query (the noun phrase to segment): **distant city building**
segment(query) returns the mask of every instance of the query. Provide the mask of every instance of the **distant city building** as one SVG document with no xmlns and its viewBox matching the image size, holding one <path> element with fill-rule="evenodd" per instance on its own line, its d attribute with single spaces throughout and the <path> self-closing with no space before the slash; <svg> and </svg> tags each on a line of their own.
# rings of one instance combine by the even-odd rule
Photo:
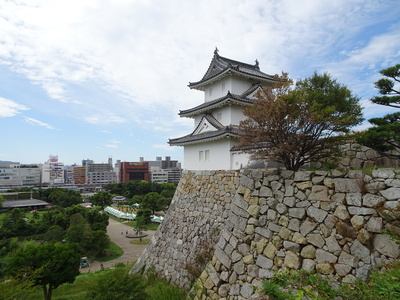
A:
<svg viewBox="0 0 400 300">
<path fill-rule="evenodd" d="M 18 162 L 4 161 L 0 161 L 0 186 L 8 187 L 17 186 L 35 186 L 40 184 L 40 170 L 38 165 L 26 165 L 22 164 L 22 165 Z"/>
<path fill-rule="evenodd" d="M 64 176 L 65 184 L 73 184 L 74 182 L 74 169 L 76 166 L 76 164 L 69 166 L 64 166 Z"/>
<path fill-rule="evenodd" d="M 109 158 L 107 163 L 99 163 L 101 164 L 93 163 L 88 163 L 85 165 L 86 171 L 86 182 L 84 183 L 91 184 L 102 184 L 117 183 L 117 175 L 112 165 L 112 160 L 113 159 Z"/>
<path fill-rule="evenodd" d="M 79 166 L 75 166 L 73 170 L 73 176 L 74 184 L 85 184 L 86 182 L 86 167 Z"/>
<path fill-rule="evenodd" d="M 47 185 L 45 184 L 52 185 L 64 184 L 64 163 L 58 161 L 58 156 L 56 155 L 49 155 L 49 160 L 44 163 L 42 167 L 42 184 Z"/>
<path fill-rule="evenodd" d="M 171 160 L 171 156 L 166 156 L 164 161 L 161 157 L 156 157 L 156 161 L 145 161 L 143 157 L 140 157 L 140 162 L 147 162 L 149 165 L 150 178 L 151 182 L 164 183 L 175 183 L 179 182 L 181 175 L 181 166 L 178 160 Z"/>
<path fill-rule="evenodd" d="M 147 162 L 121 162 L 120 167 L 120 182 L 139 181 L 143 180 L 148 181 L 150 180 L 149 163 Z"/>
<path fill-rule="evenodd" d="M 156 183 L 162 184 L 163 183 L 168 183 L 168 170 L 163 170 L 158 167 L 151 167 L 151 172 L 150 170 L 151 176 L 151 182 Z"/>
</svg>

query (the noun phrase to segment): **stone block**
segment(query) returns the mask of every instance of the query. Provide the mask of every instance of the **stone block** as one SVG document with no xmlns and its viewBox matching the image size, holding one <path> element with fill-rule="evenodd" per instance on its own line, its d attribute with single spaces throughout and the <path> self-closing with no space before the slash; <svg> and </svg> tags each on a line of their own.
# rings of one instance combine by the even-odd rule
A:
<svg viewBox="0 0 400 300">
<path fill-rule="evenodd" d="M 314 234 L 310 234 L 306 236 L 307 241 L 318 248 L 322 248 L 325 244 L 325 241 L 323 237 L 318 233 Z"/>
<path fill-rule="evenodd" d="M 383 222 L 382 218 L 378 217 L 376 217 L 372 216 L 368 221 L 366 224 L 366 229 L 371 232 L 380 233 L 382 230 L 383 226 Z"/>
<path fill-rule="evenodd" d="M 333 215 L 340 219 L 345 221 L 346 220 L 350 219 L 350 215 L 347 210 L 346 206 L 342 205 L 338 205 L 335 210 Z"/>
<path fill-rule="evenodd" d="M 363 197 L 363 204 L 364 206 L 373 207 L 382 206 L 382 205 L 386 200 L 385 198 L 377 195 L 371 194 L 365 194 Z"/>
<path fill-rule="evenodd" d="M 339 264 L 335 264 L 334 267 L 336 271 L 336 272 L 339 276 L 343 277 L 350 273 L 350 272 L 352 269 L 352 267 L 348 265 L 344 264 L 343 264 L 337 263 Z"/>
<path fill-rule="evenodd" d="M 304 259 L 302 262 L 302 269 L 308 272 L 313 272 L 311 271 L 315 270 L 316 262 L 312 259 Z"/>
<path fill-rule="evenodd" d="M 370 250 L 362 244 L 357 240 L 355 240 L 351 246 L 350 249 L 352 255 L 365 262 L 366 263 L 370 263 Z"/>
<path fill-rule="evenodd" d="M 275 255 L 277 251 L 277 250 L 276 246 L 272 243 L 271 242 L 267 244 L 263 252 L 264 255 L 268 258 L 272 260 L 273 258 L 274 260 Z"/>
<path fill-rule="evenodd" d="M 301 266 L 301 258 L 295 253 L 291 251 L 287 251 L 286 254 L 284 261 L 284 265 L 288 268 L 298 270 Z"/>
<path fill-rule="evenodd" d="M 306 239 L 301 233 L 297 232 L 296 231 L 293 235 L 292 240 L 294 243 L 303 244 L 301 245 L 306 244 L 307 244 L 307 240 Z"/>
<path fill-rule="evenodd" d="M 311 206 L 307 208 L 307 215 L 311 218 L 315 220 L 320 223 L 322 223 L 327 215 L 328 213 L 325 211 L 317 208 L 313 206 Z"/>
<path fill-rule="evenodd" d="M 359 183 L 355 180 L 354 179 L 342 178 L 335 178 L 334 180 L 335 188 L 335 192 L 342 193 L 357 193 L 361 192 Z"/>
<path fill-rule="evenodd" d="M 268 270 L 272 268 L 274 264 L 272 260 L 262 255 L 259 255 L 257 256 L 256 265 L 263 269 L 267 269 Z"/>
<path fill-rule="evenodd" d="M 346 201 L 347 205 L 354 206 L 361 206 L 362 202 L 362 200 L 361 193 L 347 193 L 346 196 Z"/>
<path fill-rule="evenodd" d="M 400 188 L 395 187 L 391 187 L 391 188 L 385 190 L 381 190 L 380 193 L 382 196 L 388 200 L 400 200 Z"/>
<path fill-rule="evenodd" d="M 288 241 L 284 241 L 283 243 L 283 247 L 287 250 L 289 250 L 295 253 L 299 252 L 300 250 L 300 245 L 296 243 Z"/>
<path fill-rule="evenodd" d="M 321 274 L 325 275 L 329 275 L 333 273 L 334 273 L 335 269 L 334 268 L 331 264 L 327 263 L 317 263 L 316 266 L 316 271 Z"/>
<path fill-rule="evenodd" d="M 304 236 L 305 236 L 315 228 L 317 224 L 314 222 L 308 221 L 310 220 L 306 220 L 301 224 L 300 229 L 300 233 Z"/>
<path fill-rule="evenodd" d="M 298 232 L 300 229 L 300 220 L 296 218 L 292 218 L 292 220 L 291 218 L 288 225 L 288 229 L 290 229 L 290 230 Z"/>
<path fill-rule="evenodd" d="M 319 185 L 316 185 L 312 186 L 311 192 L 308 198 L 308 200 L 313 201 L 327 201 L 329 200 L 328 193 L 328 188 L 325 186 Z"/>
<path fill-rule="evenodd" d="M 231 266 L 231 260 L 227 254 L 222 250 L 218 247 L 216 247 L 215 250 L 214 254 L 219 261 L 227 268 L 229 269 Z"/>
<path fill-rule="evenodd" d="M 321 249 L 317 249 L 316 252 L 316 262 L 319 263 L 332 263 L 330 264 L 336 263 L 337 259 L 338 259 L 336 256 L 329 252 L 325 251 Z"/>
<path fill-rule="evenodd" d="M 371 208 L 359 207 L 350 206 L 349 208 L 348 206 L 348 211 L 350 214 L 351 215 L 372 215 L 376 213 L 376 211 L 375 210 Z"/>
<path fill-rule="evenodd" d="M 374 248 L 380 253 L 391 258 L 399 258 L 400 253 L 399 246 L 397 243 L 390 239 L 390 236 L 387 234 L 378 234 L 374 239 L 373 244 Z"/>
<path fill-rule="evenodd" d="M 306 215 L 306 210 L 303 208 L 289 208 L 288 213 L 289 216 L 292 217 L 299 219 L 304 219 Z"/>
<path fill-rule="evenodd" d="M 307 245 L 302 249 L 300 254 L 302 258 L 313 259 L 316 257 L 316 249 L 315 247 L 311 245 Z"/>
</svg>

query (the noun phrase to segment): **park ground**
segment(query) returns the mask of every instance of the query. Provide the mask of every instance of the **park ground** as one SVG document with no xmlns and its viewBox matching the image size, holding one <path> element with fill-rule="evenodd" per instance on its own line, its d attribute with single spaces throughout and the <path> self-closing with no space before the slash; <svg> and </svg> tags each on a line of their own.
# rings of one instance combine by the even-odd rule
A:
<svg viewBox="0 0 400 300">
<path fill-rule="evenodd" d="M 132 227 L 119 222 L 111 218 L 109 220 L 109 224 L 107 228 L 107 233 L 109 236 L 111 241 L 118 245 L 123 251 L 123 255 L 118 258 L 106 262 L 102 262 L 94 261 L 90 263 L 90 267 L 85 268 L 81 269 L 81 273 L 91 272 L 95 272 L 101 270 L 103 264 L 103 268 L 112 268 L 115 264 L 120 263 L 130 264 L 136 261 L 144 250 L 147 245 L 137 245 L 131 244 L 132 238 L 128 238 L 126 235 L 127 232 L 133 235 L 133 229 Z M 149 230 L 144 232 L 147 236 L 146 239 L 151 239 L 154 234 L 154 231 Z"/>
</svg>

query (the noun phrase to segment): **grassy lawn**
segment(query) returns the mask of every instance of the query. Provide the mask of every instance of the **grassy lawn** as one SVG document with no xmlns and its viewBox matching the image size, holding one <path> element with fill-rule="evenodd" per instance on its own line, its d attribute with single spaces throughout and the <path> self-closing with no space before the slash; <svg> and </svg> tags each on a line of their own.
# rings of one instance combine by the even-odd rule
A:
<svg viewBox="0 0 400 300">
<path fill-rule="evenodd" d="M 98 261 L 103 262 L 104 262 L 112 260 L 117 258 L 123 255 L 124 252 L 123 251 L 119 246 L 112 242 L 111 241 L 109 247 L 105 250 L 105 254 L 103 257 L 95 259 Z"/>
<path fill-rule="evenodd" d="M 138 245 L 147 245 L 150 241 L 151 240 L 147 239 L 142 238 L 141 240 L 139 239 L 135 239 L 130 241 L 131 244 Z"/>
<path fill-rule="evenodd" d="M 111 215 L 108 216 L 114 220 L 129 226 L 133 228 L 134 226 L 135 228 L 136 221 L 130 221 L 126 222 L 125 220 L 121 220 Z M 149 230 L 156 231 L 158 229 L 159 225 L 158 223 L 151 223 L 147 225 L 147 229 L 145 230 Z"/>
</svg>

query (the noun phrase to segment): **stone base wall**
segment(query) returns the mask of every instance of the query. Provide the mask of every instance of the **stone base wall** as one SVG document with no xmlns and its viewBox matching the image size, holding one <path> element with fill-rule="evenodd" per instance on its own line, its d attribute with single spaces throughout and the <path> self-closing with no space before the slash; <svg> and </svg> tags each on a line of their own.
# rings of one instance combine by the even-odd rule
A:
<svg viewBox="0 0 400 300">
<path fill-rule="evenodd" d="M 400 169 L 373 169 L 371 177 L 359 171 L 305 171 L 295 172 L 284 170 L 242 170 L 238 172 L 186 172 L 183 176 L 166 217 L 151 243 L 133 268 L 133 272 L 153 266 L 161 274 L 182 287 L 189 287 L 192 282 L 187 267 L 194 262 L 203 244 L 213 239 L 213 232 L 219 232 L 219 237 L 210 251 L 213 255 L 196 283 L 197 299 L 246 299 L 257 298 L 264 278 L 271 278 L 274 271 L 283 269 L 296 270 L 301 269 L 312 270 L 341 282 L 346 282 L 359 278 L 365 280 L 374 265 L 400 258 L 399 245 L 390 239 L 390 234 L 400 235 Z"/>
<path fill-rule="evenodd" d="M 239 184 L 239 171 L 184 171 L 170 206 L 162 223 L 154 235 L 150 243 L 134 266 L 131 272 L 136 272 L 153 266 L 157 273 L 167 278 L 173 283 L 185 288 L 190 288 L 194 279 L 189 267 L 196 268 L 201 255 L 210 254 L 218 237 L 225 224 L 231 200 L 236 193 L 236 189 Z"/>
</svg>

